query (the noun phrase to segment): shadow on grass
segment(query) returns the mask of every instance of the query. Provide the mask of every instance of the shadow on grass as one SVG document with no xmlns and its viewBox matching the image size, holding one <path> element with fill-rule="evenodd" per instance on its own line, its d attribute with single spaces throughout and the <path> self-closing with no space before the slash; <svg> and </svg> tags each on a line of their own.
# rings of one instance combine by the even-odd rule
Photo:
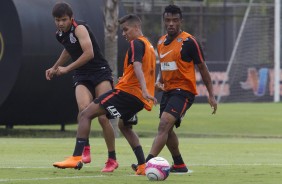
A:
<svg viewBox="0 0 282 184">
<path fill-rule="evenodd" d="M 0 127 L 0 137 L 22 138 L 59 138 L 76 137 L 76 130 L 67 130 L 63 131 L 57 130 L 37 129 L 7 129 L 3 128 L 2 130 Z M 99 137 L 103 136 L 101 131 L 91 131 L 91 137 Z"/>
</svg>

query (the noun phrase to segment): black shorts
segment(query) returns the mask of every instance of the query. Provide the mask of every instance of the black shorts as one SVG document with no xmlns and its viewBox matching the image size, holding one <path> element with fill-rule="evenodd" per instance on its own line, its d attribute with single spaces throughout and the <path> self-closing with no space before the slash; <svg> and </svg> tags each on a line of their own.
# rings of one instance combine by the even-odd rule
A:
<svg viewBox="0 0 282 184">
<path fill-rule="evenodd" d="M 184 116 L 186 112 L 192 105 L 194 101 L 195 97 L 195 95 L 187 91 L 185 91 L 180 89 L 177 89 L 173 90 L 166 92 L 163 93 L 160 105 L 160 118 L 163 112 L 166 112 L 172 115 L 177 119 L 175 123 L 176 128 L 178 128 L 180 125 L 181 121 Z"/>
<path fill-rule="evenodd" d="M 96 97 L 95 94 L 95 89 L 97 85 L 104 81 L 109 81 L 111 84 L 113 89 L 113 81 L 112 74 L 110 69 L 104 69 L 106 70 L 101 70 L 94 72 L 86 74 L 77 74 L 73 76 L 73 86 L 74 88 L 79 85 L 84 85 L 91 93 L 94 99 Z"/>
<path fill-rule="evenodd" d="M 102 95 L 94 100 L 94 103 L 98 104 L 99 103 L 107 112 L 107 116 L 109 119 L 113 119 L 118 117 L 123 120 L 124 124 L 126 125 L 132 121 L 129 120 L 133 117 L 140 111 L 144 108 L 144 106 L 143 102 L 136 97 L 130 94 L 120 90 L 114 89 Z"/>
</svg>

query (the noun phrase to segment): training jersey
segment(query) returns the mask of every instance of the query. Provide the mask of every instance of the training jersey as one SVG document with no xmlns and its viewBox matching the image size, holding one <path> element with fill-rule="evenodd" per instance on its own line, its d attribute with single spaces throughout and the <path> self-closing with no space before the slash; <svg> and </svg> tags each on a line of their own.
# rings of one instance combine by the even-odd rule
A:
<svg viewBox="0 0 282 184">
<path fill-rule="evenodd" d="M 136 41 L 137 40 L 132 40 L 131 42 L 130 40 L 130 45 L 125 57 L 124 62 L 123 75 L 119 81 L 115 88 L 128 93 L 135 96 L 141 100 L 144 104 L 144 108 L 149 111 L 152 109 L 153 103 L 150 99 L 149 103 L 142 95 L 142 92 L 140 84 L 135 74 L 134 70 L 133 63 L 137 61 L 135 57 L 135 52 L 134 41 Z M 142 61 L 138 61 L 142 63 L 142 68 L 148 92 L 151 96 L 154 96 L 155 67 L 156 63 L 156 58 L 153 46 L 151 44 L 144 36 L 141 36 L 137 38 L 138 41 L 142 41 L 144 45 L 143 44 L 144 50 L 144 54 L 142 58 Z M 131 57 L 129 57 L 129 52 L 131 53 Z M 138 49 L 141 50 L 143 49 Z"/>
<path fill-rule="evenodd" d="M 56 37 L 59 42 L 63 45 L 66 50 L 70 55 L 73 61 L 76 61 L 83 53 L 82 49 L 78 40 L 78 39 L 75 34 L 75 30 L 78 25 L 82 25 L 85 26 L 89 34 L 92 43 L 94 55 L 94 58 L 90 60 L 90 61 L 76 69 L 75 70 L 75 74 L 87 74 L 108 68 L 110 69 L 110 68 L 102 53 L 94 35 L 87 24 L 85 22 L 73 20 L 70 30 L 67 32 L 63 32 L 58 30 L 56 33 Z"/>
<path fill-rule="evenodd" d="M 198 64 L 204 62 L 204 59 L 201 48 L 195 38 L 190 34 L 185 32 L 181 32 L 177 37 L 168 44 L 166 43 L 167 35 L 162 36 L 159 40 L 157 47 L 160 63 L 161 73 L 165 91 L 169 91 L 175 89 L 180 89 L 191 92 L 195 95 L 197 95 L 196 85 L 195 64 Z"/>
</svg>

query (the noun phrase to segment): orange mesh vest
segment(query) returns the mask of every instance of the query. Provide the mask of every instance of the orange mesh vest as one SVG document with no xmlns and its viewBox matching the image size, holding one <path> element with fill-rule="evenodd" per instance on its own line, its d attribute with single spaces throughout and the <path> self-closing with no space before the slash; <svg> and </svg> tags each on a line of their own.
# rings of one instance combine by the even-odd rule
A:
<svg viewBox="0 0 282 184">
<path fill-rule="evenodd" d="M 189 62 L 183 61 L 181 58 L 181 51 L 184 40 L 193 35 L 183 32 L 177 36 L 169 45 L 163 45 L 167 35 L 162 36 L 159 40 L 157 48 L 160 61 L 161 71 L 165 92 L 173 89 L 180 89 L 185 90 L 197 95 L 196 84 L 195 67 L 193 61 Z"/>
<path fill-rule="evenodd" d="M 144 104 L 145 109 L 149 111 L 152 109 L 153 103 L 152 101 L 148 102 L 142 95 L 142 92 L 140 84 L 135 74 L 133 65 L 128 65 L 128 52 L 127 52 L 125 57 L 124 64 L 123 76 L 122 77 L 119 81 L 115 88 L 124 91 L 133 95 L 140 99 Z M 136 38 L 140 40 L 145 44 L 145 50 L 144 55 L 142 61 L 142 68 L 148 92 L 151 96 L 154 96 L 155 70 L 156 59 L 154 49 L 150 42 L 143 36 Z"/>
</svg>

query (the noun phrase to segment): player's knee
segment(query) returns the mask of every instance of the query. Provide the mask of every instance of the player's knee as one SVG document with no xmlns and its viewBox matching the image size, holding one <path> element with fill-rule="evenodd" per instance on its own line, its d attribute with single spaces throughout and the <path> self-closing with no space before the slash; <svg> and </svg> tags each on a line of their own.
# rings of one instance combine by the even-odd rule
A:
<svg viewBox="0 0 282 184">
<path fill-rule="evenodd" d="M 81 111 L 78 116 L 78 122 L 84 122 L 84 121 L 89 119 L 87 113 L 86 113 L 83 111 Z"/>
<path fill-rule="evenodd" d="M 164 133 L 168 134 L 168 133 L 171 129 L 171 128 L 173 125 L 173 123 L 172 123 L 168 120 L 164 118 L 161 118 L 161 120 L 159 124 L 158 131 L 160 133 Z"/>
<path fill-rule="evenodd" d="M 78 106 L 79 112 L 80 113 L 87 108 L 88 104 L 81 104 Z"/>
<path fill-rule="evenodd" d="M 118 124 L 118 126 L 120 130 L 123 134 L 132 129 L 132 125 L 124 125 L 124 122 L 122 121 L 121 120 Z"/>
</svg>

